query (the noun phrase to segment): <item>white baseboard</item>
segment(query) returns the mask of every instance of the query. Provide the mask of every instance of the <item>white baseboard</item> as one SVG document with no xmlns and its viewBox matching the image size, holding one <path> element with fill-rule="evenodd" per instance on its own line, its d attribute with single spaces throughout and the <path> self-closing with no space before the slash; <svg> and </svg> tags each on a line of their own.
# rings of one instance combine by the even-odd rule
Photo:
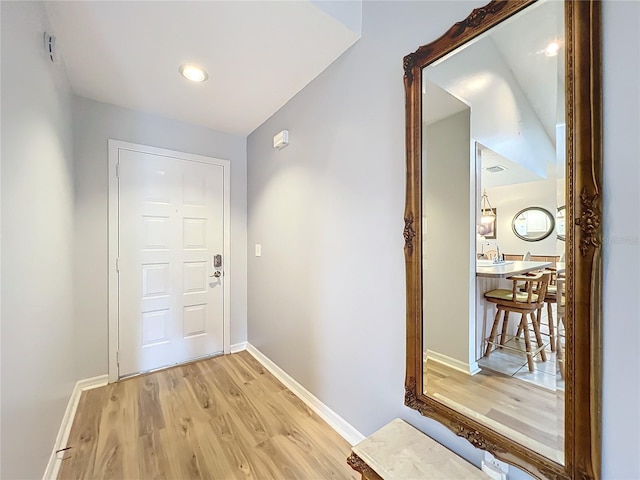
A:
<svg viewBox="0 0 640 480">
<path fill-rule="evenodd" d="M 440 363 L 453 369 L 472 376 L 480 372 L 481 370 L 476 362 L 469 364 L 432 350 L 427 350 L 424 359 L 426 361 L 430 360 L 435 362 Z"/>
<path fill-rule="evenodd" d="M 54 480 L 57 478 L 60 466 L 65 452 L 60 450 L 66 447 L 73 422 L 80 398 L 82 392 L 91 389 L 107 385 L 108 381 L 108 375 L 106 374 L 91 378 L 79 380 L 75 385 L 66 408 L 50 459 L 43 476 L 43 480 Z"/>
<path fill-rule="evenodd" d="M 243 351 L 247 349 L 247 342 L 239 342 L 241 343 L 234 344 L 230 346 L 230 353 L 237 353 Z"/>
<path fill-rule="evenodd" d="M 351 445 L 355 445 L 365 439 L 363 435 L 336 413 L 290 376 L 255 347 L 248 342 L 245 349 L 281 382 L 327 423 Z"/>
</svg>

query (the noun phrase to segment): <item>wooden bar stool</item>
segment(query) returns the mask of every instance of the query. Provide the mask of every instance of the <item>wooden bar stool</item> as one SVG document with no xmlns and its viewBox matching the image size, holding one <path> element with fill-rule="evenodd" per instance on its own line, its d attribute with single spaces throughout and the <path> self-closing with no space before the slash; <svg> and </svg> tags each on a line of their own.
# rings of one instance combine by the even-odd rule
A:
<svg viewBox="0 0 640 480">
<path fill-rule="evenodd" d="M 547 322 L 550 341 L 550 347 L 552 352 L 555 351 L 556 345 L 555 323 L 552 305 L 557 303 L 556 270 L 552 266 L 544 270 L 544 272 L 549 274 L 549 283 L 544 297 L 544 301 L 537 310 L 536 320 L 539 328 L 542 326 L 542 309 L 544 304 L 546 304 L 547 314 Z M 516 334 L 519 338 L 522 332 L 522 326 L 519 326 Z M 520 290 L 525 293 L 526 289 L 523 285 L 519 285 Z M 537 293 L 535 289 L 533 293 Z"/>
<path fill-rule="evenodd" d="M 546 294 L 544 299 L 547 307 L 547 317 L 551 351 L 555 351 L 556 347 L 556 342 L 555 323 L 552 304 L 557 304 L 557 294 L 556 273 L 555 269 L 549 269 L 550 279 Z M 540 327 L 541 322 L 541 309 L 538 310 L 537 319 Z"/>
<path fill-rule="evenodd" d="M 564 346 L 561 341 L 564 337 L 564 332 L 565 328 L 564 324 L 566 300 L 565 293 L 565 285 L 566 279 L 559 276 L 557 280 L 557 335 L 556 354 L 558 369 L 561 377 L 563 380 L 565 376 L 564 359 Z"/>
<path fill-rule="evenodd" d="M 534 365 L 533 356 L 540 354 L 541 361 L 547 361 L 536 315 L 536 311 L 542 308 L 551 275 L 547 272 L 540 272 L 533 275 L 517 275 L 509 278 L 513 284 L 512 289 L 496 289 L 486 292 L 484 296 L 486 300 L 496 304 L 497 310 L 485 352 L 485 357 L 489 357 L 493 345 L 524 353 L 519 349 L 506 346 L 507 330 L 507 324 L 510 312 L 521 313 L 518 331 L 524 332 L 525 350 L 529 371 L 534 372 Z M 528 320 L 530 316 L 531 323 L 537 342 L 537 347 L 533 348 L 529 333 Z M 498 335 L 498 328 L 502 316 L 502 332 Z M 496 342 L 497 336 L 501 338 Z"/>
</svg>

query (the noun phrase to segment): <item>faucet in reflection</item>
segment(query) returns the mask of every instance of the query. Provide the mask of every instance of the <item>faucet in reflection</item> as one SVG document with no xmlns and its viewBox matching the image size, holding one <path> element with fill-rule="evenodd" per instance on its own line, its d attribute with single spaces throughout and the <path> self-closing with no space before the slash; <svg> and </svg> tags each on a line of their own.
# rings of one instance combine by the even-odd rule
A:
<svg viewBox="0 0 640 480">
<path fill-rule="evenodd" d="M 488 259 L 493 260 L 493 264 L 501 264 L 505 263 L 504 254 L 501 254 L 499 244 L 496 242 L 492 242 L 482 238 L 481 245 L 481 252 L 477 254 L 477 259 Z M 490 250 L 484 251 L 484 245 L 490 245 L 495 247 L 495 250 Z"/>
</svg>

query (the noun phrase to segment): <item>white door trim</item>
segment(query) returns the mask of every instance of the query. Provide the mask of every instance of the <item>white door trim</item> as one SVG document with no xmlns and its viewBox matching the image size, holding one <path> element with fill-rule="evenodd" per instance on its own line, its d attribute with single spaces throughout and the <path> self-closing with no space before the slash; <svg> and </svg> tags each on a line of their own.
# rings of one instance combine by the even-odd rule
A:
<svg viewBox="0 0 640 480">
<path fill-rule="evenodd" d="M 119 310 L 118 305 L 118 277 L 117 264 L 119 252 L 119 184 L 117 174 L 118 150 L 128 150 L 215 165 L 223 166 L 224 210 L 224 252 L 225 250 L 223 291 L 224 301 L 223 324 L 223 350 L 225 354 L 230 352 L 230 307 L 231 301 L 230 292 L 231 270 L 230 254 L 231 250 L 230 227 L 230 161 L 221 159 L 159 148 L 116 140 L 108 139 L 108 181 L 109 185 L 108 208 L 108 344 L 109 364 L 108 375 L 109 383 L 119 380 L 118 361 L 118 341 L 119 335 L 118 314 Z"/>
</svg>

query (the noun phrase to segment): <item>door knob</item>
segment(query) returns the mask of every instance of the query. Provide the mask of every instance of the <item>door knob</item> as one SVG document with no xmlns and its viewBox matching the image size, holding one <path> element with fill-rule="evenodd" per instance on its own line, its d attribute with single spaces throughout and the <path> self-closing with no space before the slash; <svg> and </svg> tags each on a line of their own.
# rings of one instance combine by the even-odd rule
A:
<svg viewBox="0 0 640 480">
<path fill-rule="evenodd" d="M 208 277 L 212 277 L 219 278 L 221 276 L 221 272 L 220 271 L 216 271 L 211 275 Z"/>
</svg>

